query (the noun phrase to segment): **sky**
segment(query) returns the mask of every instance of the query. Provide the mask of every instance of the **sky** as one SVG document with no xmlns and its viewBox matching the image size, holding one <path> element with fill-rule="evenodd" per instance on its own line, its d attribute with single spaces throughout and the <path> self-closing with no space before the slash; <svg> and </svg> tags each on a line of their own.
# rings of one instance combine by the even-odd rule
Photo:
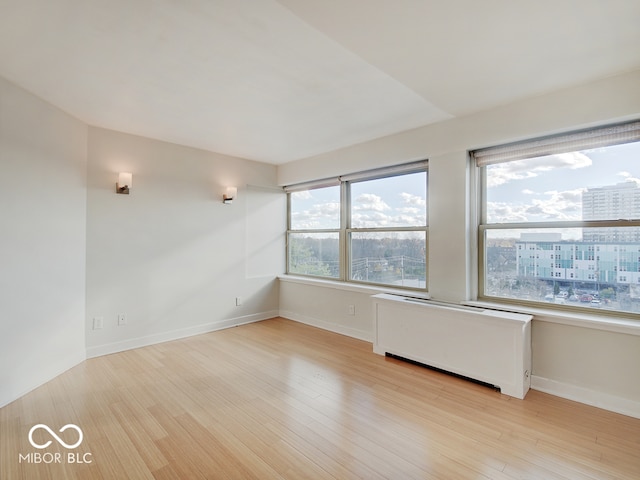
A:
<svg viewBox="0 0 640 480">
<path fill-rule="evenodd" d="M 352 209 L 352 226 L 356 228 L 379 227 L 406 227 L 426 225 L 426 202 L 427 198 L 426 173 L 418 173 L 351 183 Z M 292 229 L 303 229 L 340 228 L 340 186 L 335 186 L 292 193 Z"/>
<path fill-rule="evenodd" d="M 624 182 L 632 182 L 640 187 L 640 142 L 621 145 L 497 164 L 487 167 L 487 212 L 489 223 L 523 222 L 530 221 L 569 221 L 582 219 L 582 192 L 589 188 L 613 185 Z"/>
<path fill-rule="evenodd" d="M 509 162 L 487 167 L 487 210 L 489 223 L 567 221 L 582 220 L 582 193 L 588 188 L 613 185 L 623 182 L 632 182 L 640 187 L 640 142 Z M 352 182 L 352 226 L 357 228 L 376 227 L 417 226 L 426 224 L 426 173 L 418 173 L 362 182 Z M 292 193 L 292 229 L 339 229 L 340 201 L 340 187 L 337 186 Z"/>
</svg>

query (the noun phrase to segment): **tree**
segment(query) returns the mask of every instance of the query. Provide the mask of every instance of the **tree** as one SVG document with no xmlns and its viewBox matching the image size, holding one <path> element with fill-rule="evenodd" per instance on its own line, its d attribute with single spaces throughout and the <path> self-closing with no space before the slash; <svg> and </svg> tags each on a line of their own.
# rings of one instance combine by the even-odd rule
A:
<svg viewBox="0 0 640 480">
<path fill-rule="evenodd" d="M 331 276 L 330 266 L 325 263 L 320 261 L 314 253 L 312 248 L 304 242 L 305 238 L 299 239 L 295 238 L 290 240 L 289 257 L 289 269 L 291 273 L 295 273 L 322 276 Z"/>
</svg>

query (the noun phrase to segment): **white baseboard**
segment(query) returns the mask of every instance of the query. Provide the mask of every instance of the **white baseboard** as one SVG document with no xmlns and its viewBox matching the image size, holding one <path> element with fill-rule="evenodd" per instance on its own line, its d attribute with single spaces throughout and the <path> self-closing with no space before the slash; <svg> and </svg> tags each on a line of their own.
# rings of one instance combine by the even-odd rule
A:
<svg viewBox="0 0 640 480">
<path fill-rule="evenodd" d="M 596 391 L 546 378 L 533 375 L 531 378 L 531 389 L 532 389 L 607 410 L 636 418 L 640 418 L 640 401 L 633 400 L 608 394 L 600 391 Z"/>
<path fill-rule="evenodd" d="M 364 331 L 320 320 L 316 318 L 298 314 L 293 312 L 280 310 L 279 315 L 281 317 L 301 323 L 319 328 L 368 342 L 372 342 L 373 336 L 371 332 Z"/>
<path fill-rule="evenodd" d="M 245 316 L 222 320 L 190 327 L 126 340 L 87 348 L 86 354 L 87 358 L 92 358 L 151 345 L 211 332 L 236 326 L 257 322 L 278 316 L 279 311 L 269 311 Z"/>
</svg>

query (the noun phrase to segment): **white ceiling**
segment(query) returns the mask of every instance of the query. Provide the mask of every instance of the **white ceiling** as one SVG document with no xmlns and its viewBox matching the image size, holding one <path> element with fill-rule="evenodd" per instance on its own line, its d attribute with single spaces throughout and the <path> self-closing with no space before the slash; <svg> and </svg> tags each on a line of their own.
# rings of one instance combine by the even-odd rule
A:
<svg viewBox="0 0 640 480">
<path fill-rule="evenodd" d="M 0 0 L 0 75 L 89 124 L 260 161 L 280 164 L 529 97 L 640 68 L 640 0 L 625 0 L 319 0 Z"/>
</svg>

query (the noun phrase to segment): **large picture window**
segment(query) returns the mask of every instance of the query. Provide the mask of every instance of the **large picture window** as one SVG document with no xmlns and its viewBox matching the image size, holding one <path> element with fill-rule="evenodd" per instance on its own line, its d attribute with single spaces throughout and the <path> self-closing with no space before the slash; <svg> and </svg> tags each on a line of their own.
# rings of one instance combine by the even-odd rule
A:
<svg viewBox="0 0 640 480">
<path fill-rule="evenodd" d="M 287 187 L 288 197 L 287 272 L 291 274 L 308 275 L 355 282 L 383 285 L 401 288 L 426 289 L 427 273 L 427 178 L 426 161 L 382 170 L 360 173 L 303 185 Z"/>
<path fill-rule="evenodd" d="M 479 234 L 479 297 L 519 303 L 541 303 L 579 307 L 592 311 L 603 310 L 626 313 L 640 313 L 640 121 L 471 152 L 480 173 L 481 208 Z"/>
</svg>

